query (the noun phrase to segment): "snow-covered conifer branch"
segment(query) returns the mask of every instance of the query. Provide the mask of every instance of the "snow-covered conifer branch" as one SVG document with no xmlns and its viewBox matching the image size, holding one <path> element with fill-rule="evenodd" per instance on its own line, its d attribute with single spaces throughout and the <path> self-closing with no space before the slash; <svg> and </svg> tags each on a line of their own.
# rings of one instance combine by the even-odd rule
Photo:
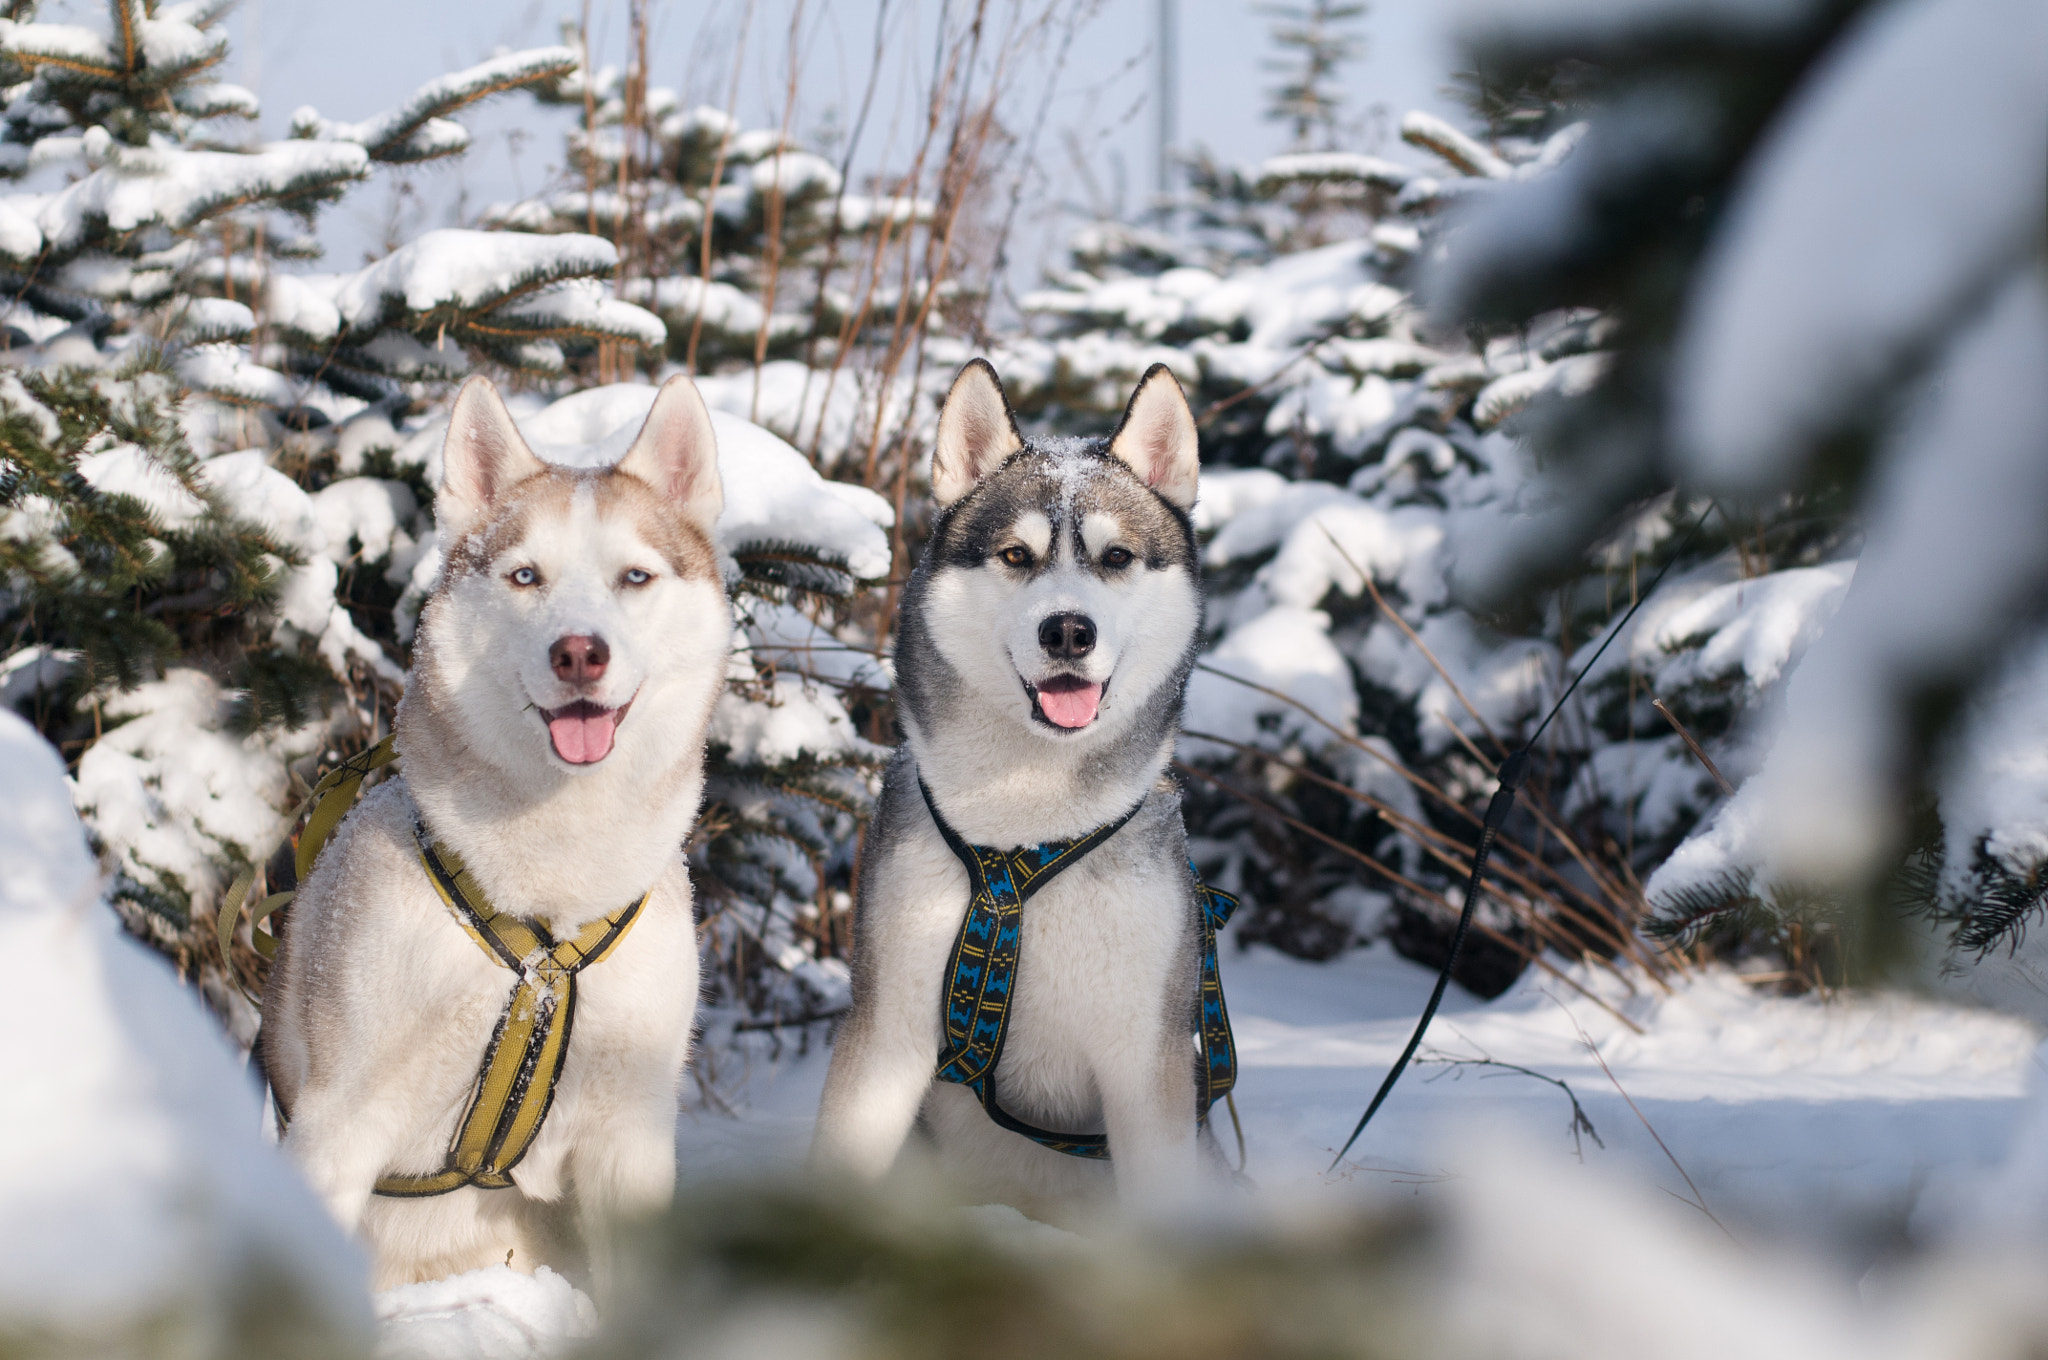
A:
<svg viewBox="0 0 2048 1360">
<path fill-rule="evenodd" d="M 1323 182 L 1355 183 L 1396 194 L 1416 175 L 1413 170 L 1375 156 L 1344 152 L 1313 152 L 1291 154 L 1270 158 L 1260 166 L 1256 186 L 1260 193 L 1269 194 L 1286 185 Z"/>
<path fill-rule="evenodd" d="M 1507 179 L 1512 177 L 1512 169 L 1505 160 L 1470 136 L 1435 115 L 1414 110 L 1403 118 L 1400 131 L 1404 141 L 1435 153 L 1463 174 L 1490 179 Z"/>
<path fill-rule="evenodd" d="M 127 67 L 102 35 L 84 27 L 0 19 L 0 53 L 30 71 L 48 71 L 65 82 L 110 86 L 119 85 L 127 73 Z"/>
<path fill-rule="evenodd" d="M 497 93 L 558 80 L 577 68 L 581 57 L 567 47 L 546 47 L 507 54 L 425 84 L 397 108 L 360 122 L 340 123 L 324 119 L 311 107 L 300 108 L 293 116 L 293 136 L 354 143 L 367 149 L 372 159 L 392 163 L 412 163 L 460 152 L 467 146 L 467 133 L 445 119 L 449 114 Z"/>
</svg>

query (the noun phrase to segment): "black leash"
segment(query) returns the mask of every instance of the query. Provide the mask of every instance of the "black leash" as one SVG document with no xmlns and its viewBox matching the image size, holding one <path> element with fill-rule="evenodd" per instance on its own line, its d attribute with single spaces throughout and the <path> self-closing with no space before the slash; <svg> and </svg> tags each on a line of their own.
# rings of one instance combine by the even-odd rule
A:
<svg viewBox="0 0 2048 1360">
<path fill-rule="evenodd" d="M 1444 996 L 1483 890 L 1482 875 L 1497 835 L 1511 811 L 1525 778 L 1532 750 L 1576 688 L 1681 557 L 1716 505 L 1711 500 L 1684 536 L 1674 554 L 1616 624 L 1587 663 L 1581 668 L 1527 741 L 1504 759 L 1497 771 L 1498 786 L 1486 810 L 1460 917 L 1450 947 L 1422 1016 L 1406 1046 L 1328 1169 L 1334 1171 L 1381 1107 L 1415 1053 Z"/>
</svg>

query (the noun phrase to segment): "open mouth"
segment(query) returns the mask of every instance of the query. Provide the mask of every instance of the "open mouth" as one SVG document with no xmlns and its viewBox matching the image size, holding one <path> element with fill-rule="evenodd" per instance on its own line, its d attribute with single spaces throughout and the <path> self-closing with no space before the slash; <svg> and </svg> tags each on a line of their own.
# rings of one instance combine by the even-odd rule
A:
<svg viewBox="0 0 2048 1360">
<path fill-rule="evenodd" d="M 626 704 L 616 708 L 608 708 L 587 700 L 580 700 L 556 709 L 540 711 L 547 727 L 554 752 L 567 763 L 579 765 L 597 763 L 612 751 L 616 729 L 632 705 L 630 698 Z"/>
<path fill-rule="evenodd" d="M 1037 721 L 1064 730 L 1076 730 L 1086 727 L 1096 718 L 1101 700 L 1106 690 L 1106 682 L 1092 682 L 1075 675 L 1056 675 L 1034 684 L 1027 681 L 1023 684 L 1031 699 L 1033 716 Z"/>
</svg>

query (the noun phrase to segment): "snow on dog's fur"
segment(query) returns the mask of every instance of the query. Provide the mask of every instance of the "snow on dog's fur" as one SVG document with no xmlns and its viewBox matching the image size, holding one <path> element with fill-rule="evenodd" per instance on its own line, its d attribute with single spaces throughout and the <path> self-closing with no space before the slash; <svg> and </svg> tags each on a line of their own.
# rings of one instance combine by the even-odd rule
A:
<svg viewBox="0 0 2048 1360">
<path fill-rule="evenodd" d="M 264 1003 L 263 1058 L 289 1127 L 285 1142 L 338 1220 L 372 1248 L 378 1289 L 496 1264 L 602 1269 L 606 1225 L 616 1216 L 660 1207 L 673 1191 L 675 1107 L 696 1004 L 698 962 L 683 844 L 701 802 L 704 733 L 724 673 L 732 623 L 711 535 L 722 503 L 711 422 L 695 387 L 679 377 L 662 389 L 635 444 L 616 468 L 574 469 L 544 465 L 525 445 L 492 385 L 472 378 L 453 408 L 437 508 L 447 563 L 422 613 L 411 678 L 395 722 L 401 774 L 372 790 L 338 830 L 294 902 Z M 545 1123 L 504 1190 L 468 1187 L 427 1199 L 373 1197 L 378 1176 L 439 1171 L 516 977 L 485 954 L 438 897 L 419 861 L 415 825 L 461 856 L 497 911 L 544 921 L 559 940 L 652 890 L 639 919 L 607 958 L 581 971 L 568 1055 Z"/>
<path fill-rule="evenodd" d="M 890 1166 L 919 1118 L 955 1172 L 983 1192 L 1029 1204 L 1061 1200 L 1105 1184 L 1110 1168 L 1048 1150 L 994 1125 L 967 1088 L 933 1081 L 949 955 L 968 903 L 968 875 L 946 846 L 917 788 L 921 775 L 942 815 L 969 843 L 1005 849 L 1083 835 L 1143 803 L 1130 823 L 1035 895 L 1025 908 L 1017 982 L 996 1087 L 1005 1110 L 1044 1129 L 1108 1132 L 1115 1183 L 1127 1200 L 1182 1197 L 1199 1174 L 1191 1026 L 1197 997 L 1199 908 L 1186 862 L 1178 789 L 1166 775 L 1202 612 L 1191 521 L 1198 476 L 1197 433 L 1179 386 L 1162 366 L 1146 374 L 1110 440 L 1022 440 L 994 371 L 978 360 L 963 370 L 941 410 L 932 482 L 941 513 L 903 599 L 896 656 L 898 709 L 905 735 L 866 838 L 855 924 L 853 1011 L 836 1039 L 814 1145 L 815 1160 L 876 1176 Z"/>
</svg>

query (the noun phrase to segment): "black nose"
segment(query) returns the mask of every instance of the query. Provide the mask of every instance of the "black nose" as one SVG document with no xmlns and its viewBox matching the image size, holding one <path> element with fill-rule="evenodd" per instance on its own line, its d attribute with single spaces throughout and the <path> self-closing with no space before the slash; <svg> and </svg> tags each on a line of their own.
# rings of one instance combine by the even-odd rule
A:
<svg viewBox="0 0 2048 1360">
<path fill-rule="evenodd" d="M 1040 623 L 1038 634 L 1041 647 L 1052 656 L 1065 659 L 1076 659 L 1089 653 L 1096 644 L 1096 628 L 1093 620 L 1079 613 L 1062 613 L 1049 616 Z"/>
<path fill-rule="evenodd" d="M 594 682 L 603 676 L 609 661 L 609 647 L 602 638 L 592 635 L 567 635 L 557 640 L 550 649 L 551 666 L 558 678 L 573 685 Z"/>
</svg>

